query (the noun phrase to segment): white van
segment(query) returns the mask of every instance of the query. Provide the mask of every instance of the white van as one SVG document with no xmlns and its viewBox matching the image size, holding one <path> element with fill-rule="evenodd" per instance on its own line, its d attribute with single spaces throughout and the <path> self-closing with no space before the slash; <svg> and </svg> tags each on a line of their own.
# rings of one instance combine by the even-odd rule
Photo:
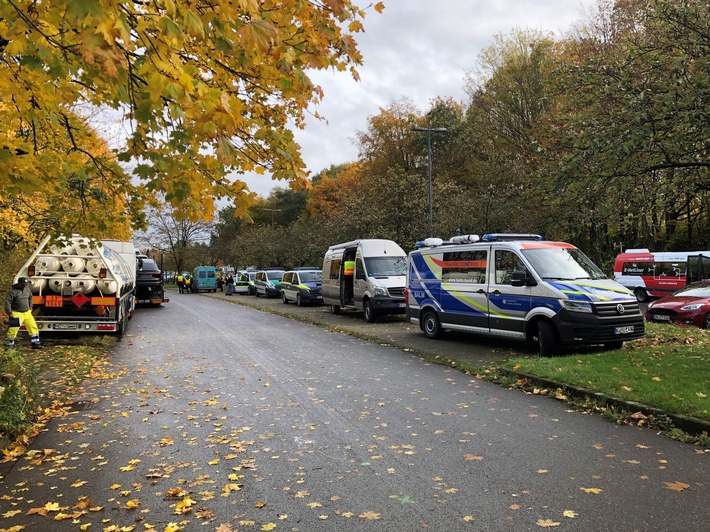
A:
<svg viewBox="0 0 710 532">
<path fill-rule="evenodd" d="M 426 336 L 437 339 L 446 329 L 527 340 L 529 347 L 536 347 L 539 355 L 550 356 L 556 353 L 560 345 L 603 344 L 609 348 L 620 348 L 624 341 L 644 337 L 644 321 L 638 302 L 632 292 L 609 278 L 579 249 L 568 243 L 545 241 L 538 235 L 489 234 L 480 239 L 477 235 L 460 236 L 445 242 L 440 239 L 428 239 L 421 243 L 422 247 L 409 254 L 406 315 L 408 321 L 419 325 Z"/>
<path fill-rule="evenodd" d="M 337 314 L 342 309 L 362 310 L 366 321 L 374 322 L 378 315 L 404 313 L 405 309 L 404 289 L 405 290 L 407 256 L 403 249 L 393 241 L 381 239 L 364 239 L 330 246 L 324 257 L 322 272 L 323 276 L 322 285 L 323 303 L 331 305 L 332 313 Z M 353 270 L 348 273 L 346 266 Z"/>
</svg>

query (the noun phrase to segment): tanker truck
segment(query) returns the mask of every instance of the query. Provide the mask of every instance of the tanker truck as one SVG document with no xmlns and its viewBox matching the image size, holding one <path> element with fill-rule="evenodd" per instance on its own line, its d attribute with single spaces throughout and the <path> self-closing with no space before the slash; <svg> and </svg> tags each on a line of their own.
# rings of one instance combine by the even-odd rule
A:
<svg viewBox="0 0 710 532">
<path fill-rule="evenodd" d="M 28 277 L 33 295 L 33 313 L 40 331 L 57 332 L 113 333 L 121 335 L 125 332 L 135 307 L 136 261 L 135 249 L 133 243 L 114 240 L 93 241 L 78 235 L 60 237 L 53 241 L 48 236 L 33 253 L 15 277 L 14 282 L 20 277 Z"/>
</svg>

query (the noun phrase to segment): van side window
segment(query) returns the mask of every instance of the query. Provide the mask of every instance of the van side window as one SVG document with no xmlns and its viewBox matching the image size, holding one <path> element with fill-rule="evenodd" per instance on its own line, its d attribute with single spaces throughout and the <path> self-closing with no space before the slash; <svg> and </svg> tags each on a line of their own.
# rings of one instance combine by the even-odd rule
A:
<svg viewBox="0 0 710 532">
<path fill-rule="evenodd" d="M 329 279 L 333 279 L 335 280 L 339 279 L 341 259 L 333 259 L 330 265 L 329 278 Z"/>
<path fill-rule="evenodd" d="M 482 284 L 486 282 L 487 250 L 483 249 L 475 250 L 452 252 L 443 253 L 442 279 L 449 282 L 465 282 L 478 284 Z"/>
<path fill-rule="evenodd" d="M 511 285 L 512 275 L 514 271 L 525 271 L 526 268 L 520 257 L 513 252 L 508 250 L 495 250 L 495 283 L 501 285 Z"/>
</svg>

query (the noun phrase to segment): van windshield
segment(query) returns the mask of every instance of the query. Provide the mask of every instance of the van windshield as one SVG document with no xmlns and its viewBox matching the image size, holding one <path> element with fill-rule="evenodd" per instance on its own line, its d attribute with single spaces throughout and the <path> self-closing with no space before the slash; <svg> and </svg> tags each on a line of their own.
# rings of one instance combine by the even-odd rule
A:
<svg viewBox="0 0 710 532">
<path fill-rule="evenodd" d="M 608 278 L 581 250 L 574 248 L 551 247 L 547 248 L 525 249 L 521 251 L 541 278 L 551 280 L 607 279 Z"/>
<path fill-rule="evenodd" d="M 318 282 L 322 281 L 322 272 L 299 272 L 301 282 L 305 283 L 310 282 Z"/>
<path fill-rule="evenodd" d="M 400 276 L 406 275 L 407 264 L 406 263 L 406 257 L 371 257 L 364 259 L 366 271 L 370 276 L 375 277 Z"/>
</svg>

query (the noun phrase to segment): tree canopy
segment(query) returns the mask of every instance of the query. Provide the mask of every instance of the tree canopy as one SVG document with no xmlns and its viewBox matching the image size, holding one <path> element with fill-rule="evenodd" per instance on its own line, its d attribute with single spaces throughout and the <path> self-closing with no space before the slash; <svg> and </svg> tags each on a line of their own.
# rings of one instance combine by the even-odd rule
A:
<svg viewBox="0 0 710 532">
<path fill-rule="evenodd" d="M 349 0 L 240 0 L 232 2 L 173 0 L 142 2 L 131 0 L 59 0 L 48 2 L 29 0 L 0 0 L 0 187 L 12 195 L 57 188 L 79 197 L 100 181 L 104 190 L 122 196 L 126 202 L 122 214 L 127 214 L 134 225 L 141 226 L 143 207 L 157 196 L 174 206 L 177 215 L 194 220 L 214 214 L 216 198 L 231 197 L 239 214 L 245 212 L 250 198 L 243 182 L 230 176 L 252 171 L 305 186 L 307 175 L 292 130 L 304 126 L 304 112 L 319 102 L 323 91 L 309 79 L 309 70 L 330 68 L 357 76 L 356 67 L 363 61 L 354 39 L 367 12 Z M 116 110 L 123 139 L 109 151 L 98 153 L 91 147 L 97 125 L 87 120 L 90 109 L 108 108 Z M 133 177 L 124 172 L 117 162 L 130 163 Z M 88 217 L 105 215 L 91 209 L 83 214 Z M 384 8 L 379 2 L 372 7 L 379 12 Z M 66 182 L 79 182 L 78 191 Z"/>
</svg>

